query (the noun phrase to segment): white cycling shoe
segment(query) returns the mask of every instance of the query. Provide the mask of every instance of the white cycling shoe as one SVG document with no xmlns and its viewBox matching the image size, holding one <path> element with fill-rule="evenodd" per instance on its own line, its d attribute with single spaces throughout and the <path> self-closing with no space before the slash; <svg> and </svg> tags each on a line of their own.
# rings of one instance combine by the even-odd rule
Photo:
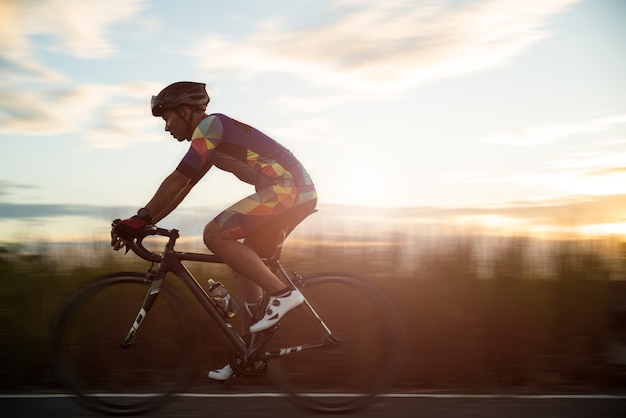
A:
<svg viewBox="0 0 626 418">
<path fill-rule="evenodd" d="M 225 381 L 229 379 L 234 373 L 234 372 L 230 364 L 228 364 L 221 369 L 212 370 L 208 373 L 208 377 L 211 379 L 221 381 Z"/>
<path fill-rule="evenodd" d="M 269 300 L 265 314 L 262 319 L 257 322 L 250 327 L 250 333 L 257 333 L 263 331 L 272 327 L 288 312 L 303 303 L 304 299 L 301 293 L 297 290 L 293 289 L 287 294 L 283 296 L 272 296 Z"/>
</svg>

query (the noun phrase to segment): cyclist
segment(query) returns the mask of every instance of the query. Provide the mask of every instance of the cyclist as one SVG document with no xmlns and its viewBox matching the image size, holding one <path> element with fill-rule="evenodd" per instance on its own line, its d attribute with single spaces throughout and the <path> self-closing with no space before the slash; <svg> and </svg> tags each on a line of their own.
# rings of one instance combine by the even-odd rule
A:
<svg viewBox="0 0 626 418">
<path fill-rule="evenodd" d="M 251 334 L 273 327 L 287 312 L 304 302 L 300 292 L 287 286 L 271 272 L 262 261 L 257 251 L 247 243 L 261 240 L 256 234 L 277 217 L 304 207 L 314 208 L 317 200 L 316 190 L 308 173 L 290 151 L 259 130 L 219 113 L 207 114 L 206 109 L 210 99 L 203 83 L 189 82 L 176 82 L 166 87 L 151 100 L 152 116 L 162 117 L 165 122 L 165 130 L 180 142 L 190 141 L 190 147 L 175 170 L 163 181 L 152 199 L 131 218 L 114 223 L 111 244 L 116 251 L 125 246 L 126 241 L 132 240 L 146 224 L 155 224 L 172 212 L 212 166 L 232 173 L 241 180 L 254 186 L 255 193 L 225 209 L 205 226 L 203 235 L 205 245 L 234 270 L 245 307 L 258 306 L 263 289 L 270 295 L 263 318 L 248 327 Z M 229 364 L 222 369 L 211 371 L 208 376 L 217 380 L 226 380 L 234 373 Z M 242 315 L 249 325 L 251 320 Z"/>
</svg>

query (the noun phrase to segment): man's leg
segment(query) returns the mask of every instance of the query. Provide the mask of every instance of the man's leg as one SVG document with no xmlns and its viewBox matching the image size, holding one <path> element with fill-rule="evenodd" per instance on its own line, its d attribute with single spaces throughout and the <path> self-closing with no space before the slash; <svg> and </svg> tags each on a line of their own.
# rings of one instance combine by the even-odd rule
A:
<svg viewBox="0 0 626 418">
<path fill-rule="evenodd" d="M 239 316 L 241 324 L 241 335 L 245 338 L 250 335 L 250 327 L 259 307 L 260 301 L 263 295 L 263 289 L 252 281 L 247 279 L 240 274 L 233 270 L 234 276 L 238 291 L 239 300 L 243 307 Z M 221 381 L 226 381 L 235 373 L 230 364 L 227 364 L 220 369 L 216 369 L 212 370 L 208 373 L 208 377 L 214 380 Z"/>
<path fill-rule="evenodd" d="M 215 221 L 211 221 L 205 228 L 204 233 L 204 240 L 205 244 L 213 253 L 217 255 L 229 266 L 244 277 L 250 279 L 262 288 L 269 293 L 273 293 L 285 290 L 287 286 L 275 276 L 263 262 L 255 251 L 246 245 L 236 240 L 229 237 L 219 226 Z"/>
<path fill-rule="evenodd" d="M 242 331 L 241 329 L 242 336 L 249 335 L 249 330 L 253 319 L 257 313 L 263 294 L 262 288 L 252 281 L 244 277 L 235 271 L 233 271 L 236 284 L 238 289 L 239 299 L 243 308 L 243 313 L 240 317 L 241 325 Z"/>
<path fill-rule="evenodd" d="M 263 262 L 256 252 L 246 245 L 228 236 L 220 227 L 214 219 L 204 229 L 204 241 L 208 248 L 234 270 L 246 278 L 250 279 L 265 290 L 270 295 L 264 316 L 249 328 L 251 333 L 261 332 L 275 325 L 287 312 L 303 303 L 303 296 L 298 290 L 292 289 L 276 277 Z"/>
</svg>

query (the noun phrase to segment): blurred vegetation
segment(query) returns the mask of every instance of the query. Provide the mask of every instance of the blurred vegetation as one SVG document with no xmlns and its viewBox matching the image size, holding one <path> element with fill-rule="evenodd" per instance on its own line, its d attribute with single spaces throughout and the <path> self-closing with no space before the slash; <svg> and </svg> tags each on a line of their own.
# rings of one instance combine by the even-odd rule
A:
<svg viewBox="0 0 626 418">
<path fill-rule="evenodd" d="M 303 274 L 328 271 L 340 271 L 361 277 L 374 283 L 391 296 L 403 315 L 408 337 L 408 352 L 403 374 L 397 384 L 400 390 L 524 390 L 529 391 L 580 390 L 623 390 L 626 386 L 626 342 L 624 261 L 624 245 L 617 241 L 581 240 L 539 241 L 523 238 L 456 237 L 415 239 L 396 234 L 383 240 L 379 237 L 361 238 L 361 244 L 323 241 L 314 237 L 308 240 L 311 244 L 286 245 L 282 264 Z M 95 243 L 63 249 L 43 247 L 28 251 L 18 246 L 3 246 L 0 255 L 0 391 L 16 391 L 57 388 L 48 356 L 50 326 L 59 307 L 80 285 L 99 275 L 117 271 L 145 271 L 149 264 L 130 254 L 125 257 L 103 245 Z M 233 288 L 230 271 L 223 267 L 190 263 L 189 268 L 200 281 L 212 277 Z M 226 358 L 226 344 L 219 336 L 203 339 L 212 342 L 205 353 L 221 353 L 200 368 L 220 367 Z M 215 329 L 204 318 L 200 324 L 206 334 L 215 335 Z"/>
</svg>

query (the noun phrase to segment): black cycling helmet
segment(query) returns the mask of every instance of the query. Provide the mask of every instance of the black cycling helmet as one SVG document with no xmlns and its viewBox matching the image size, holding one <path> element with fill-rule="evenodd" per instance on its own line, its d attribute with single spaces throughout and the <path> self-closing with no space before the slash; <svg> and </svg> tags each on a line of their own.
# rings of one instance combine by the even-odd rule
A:
<svg viewBox="0 0 626 418">
<path fill-rule="evenodd" d="M 205 84 L 193 82 L 176 82 L 164 88 L 158 95 L 152 96 L 151 103 L 151 107 L 153 116 L 162 116 L 165 110 L 176 108 L 183 105 L 202 107 L 203 111 L 210 100 L 205 88 Z"/>
</svg>

